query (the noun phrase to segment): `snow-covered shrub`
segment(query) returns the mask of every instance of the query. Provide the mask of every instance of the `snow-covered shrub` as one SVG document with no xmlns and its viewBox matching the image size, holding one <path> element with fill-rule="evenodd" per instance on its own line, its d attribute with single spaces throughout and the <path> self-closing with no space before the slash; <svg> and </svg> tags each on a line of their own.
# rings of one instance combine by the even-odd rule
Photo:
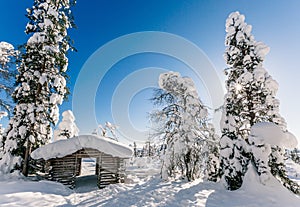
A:
<svg viewBox="0 0 300 207">
<path fill-rule="evenodd" d="M 79 132 L 79 130 L 75 122 L 75 117 L 72 111 L 71 110 L 67 110 L 62 113 L 62 120 L 58 125 L 58 129 L 54 130 L 54 141 L 56 141 L 62 139 L 67 139 L 76 136 L 78 136 Z"/>
<path fill-rule="evenodd" d="M 104 126 L 100 124 L 98 126 L 92 133 L 98 135 L 100 131 L 100 135 L 104 137 L 110 138 L 115 140 L 118 141 L 117 135 L 116 132 L 117 126 L 107 121 L 106 121 L 104 125 Z"/>
</svg>

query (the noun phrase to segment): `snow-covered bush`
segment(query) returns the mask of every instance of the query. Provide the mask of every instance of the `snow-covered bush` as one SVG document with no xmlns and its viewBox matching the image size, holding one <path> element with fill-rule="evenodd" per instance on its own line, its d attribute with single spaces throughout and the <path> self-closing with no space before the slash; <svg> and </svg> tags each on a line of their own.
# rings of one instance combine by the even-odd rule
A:
<svg viewBox="0 0 300 207">
<path fill-rule="evenodd" d="M 54 141 L 56 141 L 62 139 L 67 139 L 76 136 L 78 136 L 79 132 L 79 130 L 75 122 L 75 117 L 72 111 L 71 110 L 67 110 L 62 113 L 62 120 L 58 125 L 58 129 L 54 130 Z"/>
<path fill-rule="evenodd" d="M 165 180 L 170 176 L 174 177 L 177 173 L 189 180 L 193 180 L 203 175 L 206 167 L 207 161 L 214 158 L 208 158 L 210 155 L 209 149 L 214 148 L 211 146 L 207 146 L 213 144 L 218 145 L 218 141 L 212 139 L 212 137 L 216 138 L 213 133 L 212 126 L 208 126 L 207 119 L 208 112 L 206 107 L 202 103 L 199 98 L 193 81 L 187 77 L 181 77 L 179 73 L 175 72 L 168 72 L 160 75 L 159 82 L 160 89 L 156 91 L 153 100 L 154 104 L 162 106 L 162 109 L 152 112 L 151 116 L 153 121 L 158 123 L 157 136 L 163 137 L 164 140 L 167 146 L 163 155 L 162 176 Z M 216 168 L 210 167 L 209 170 L 213 170 Z M 213 175 L 210 171 L 207 175 Z"/>
<path fill-rule="evenodd" d="M 107 121 L 106 121 L 104 126 L 100 124 L 98 126 L 92 133 L 98 135 L 100 131 L 100 135 L 104 137 L 110 138 L 115 140 L 118 141 L 118 140 L 116 132 L 117 126 Z"/>
</svg>

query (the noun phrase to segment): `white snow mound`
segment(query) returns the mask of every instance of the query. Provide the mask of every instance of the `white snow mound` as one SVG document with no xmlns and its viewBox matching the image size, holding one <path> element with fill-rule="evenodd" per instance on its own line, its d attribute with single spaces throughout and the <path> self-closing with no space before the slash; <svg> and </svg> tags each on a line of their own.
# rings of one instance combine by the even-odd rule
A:
<svg viewBox="0 0 300 207">
<path fill-rule="evenodd" d="M 274 145 L 287 148 L 293 148 L 297 146 L 297 140 L 295 136 L 292 133 L 288 132 L 283 132 L 278 125 L 275 124 L 270 122 L 261 122 L 254 124 L 251 128 L 251 136 L 257 137 L 261 139 L 263 139 L 264 143 L 271 144 L 269 145 Z"/>
<path fill-rule="evenodd" d="M 249 164 L 247 173 L 245 175 L 243 183 L 241 188 L 236 191 L 236 193 L 240 193 L 243 201 L 243 205 L 238 205 L 241 206 L 270 206 L 280 206 L 291 207 L 298 206 L 294 204 L 299 203 L 299 197 L 291 192 L 282 185 L 275 177 L 271 176 L 267 183 L 264 185 L 259 182 L 259 177 L 254 168 L 253 164 Z M 257 199 L 253 200 L 247 198 L 247 195 L 251 195 L 252 199 L 255 197 Z M 236 205 L 230 205 L 233 206 L 238 206 Z M 248 205 L 245 204 L 248 203 Z M 237 195 L 232 195 L 235 196 Z"/>
<path fill-rule="evenodd" d="M 91 148 L 111 155 L 115 157 L 126 158 L 130 158 L 133 152 L 132 149 L 125 145 L 105 137 L 94 135 L 80 135 L 75 137 L 64 140 L 60 140 L 46 145 L 39 148 L 35 150 L 30 154 L 33 159 L 41 159 L 48 160 L 52 158 L 60 158 L 73 153 L 81 149 L 86 148 Z"/>
</svg>

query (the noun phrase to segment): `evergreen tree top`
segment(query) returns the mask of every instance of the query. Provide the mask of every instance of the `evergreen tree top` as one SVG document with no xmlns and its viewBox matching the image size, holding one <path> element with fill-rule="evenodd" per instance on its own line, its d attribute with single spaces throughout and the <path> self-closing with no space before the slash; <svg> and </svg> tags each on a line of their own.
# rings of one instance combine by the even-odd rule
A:
<svg viewBox="0 0 300 207">
<path fill-rule="evenodd" d="M 263 62 L 270 49 L 270 48 L 261 42 L 257 42 L 254 37 L 251 33 L 252 29 L 252 26 L 245 23 L 245 16 L 238 12 L 231 13 L 226 21 L 226 32 L 227 32 L 225 40 L 225 46 L 227 46 L 226 51 L 224 57 L 228 65 L 234 68 L 244 68 L 252 71 L 255 67 Z"/>
</svg>

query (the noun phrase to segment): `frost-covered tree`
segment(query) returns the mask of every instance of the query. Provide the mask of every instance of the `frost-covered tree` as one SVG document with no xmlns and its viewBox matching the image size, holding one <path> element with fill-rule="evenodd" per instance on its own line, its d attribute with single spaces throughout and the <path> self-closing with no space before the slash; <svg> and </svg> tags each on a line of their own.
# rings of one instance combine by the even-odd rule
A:
<svg viewBox="0 0 300 207">
<path fill-rule="evenodd" d="M 173 72 L 160 74 L 159 81 L 160 90 L 156 90 L 153 100 L 154 104 L 162 106 L 162 109 L 152 112 L 151 117 L 154 122 L 158 122 L 157 126 L 161 126 L 157 129 L 157 136 L 162 136 L 167 146 L 164 155 L 162 169 L 162 178 L 174 177 L 177 173 L 189 180 L 193 180 L 204 174 L 209 148 L 207 143 L 211 141 L 207 120 L 208 111 L 199 98 L 193 81 L 187 77 L 181 77 L 179 73 Z"/>
<path fill-rule="evenodd" d="M 251 126 L 259 122 L 271 122 L 280 126 L 281 130 L 286 131 L 286 123 L 279 113 L 279 100 L 275 98 L 278 88 L 278 83 L 268 73 L 263 66 L 263 62 L 267 53 L 269 52 L 269 48 L 264 43 L 256 41 L 251 33 L 252 27 L 246 24 L 244 15 L 235 12 L 230 15 L 226 21 L 226 41 L 225 39 L 226 51 L 224 57 L 229 68 L 224 71 L 227 76 L 226 86 L 227 92 L 225 96 L 225 101 L 223 111 L 223 117 L 221 123 L 222 136 L 220 141 L 221 147 L 221 163 L 222 173 L 229 189 L 234 190 L 240 188 L 249 162 L 254 157 L 249 151 L 249 146 L 255 142 L 250 143 L 248 138 Z M 269 164 L 273 175 L 280 178 L 284 183 L 287 177 L 285 173 L 283 160 L 284 156 L 284 150 L 282 147 L 273 145 L 269 157 Z M 253 160 L 256 164 L 260 162 Z M 262 147 L 258 144 L 257 147 Z"/>
<path fill-rule="evenodd" d="M 56 141 L 62 139 L 67 139 L 76 136 L 78 136 L 79 132 L 79 130 L 75 122 L 75 117 L 72 111 L 71 110 L 67 110 L 62 113 L 62 120 L 58 125 L 58 129 L 54 130 L 54 140 Z"/>
<path fill-rule="evenodd" d="M 116 133 L 117 126 L 107 121 L 105 124 L 105 129 L 106 127 L 107 131 L 108 129 L 112 137 L 111 138 L 116 140 L 117 141 L 118 141 Z"/>
<path fill-rule="evenodd" d="M 116 132 L 117 126 L 107 121 L 106 121 L 104 126 L 100 124 L 98 126 L 93 132 L 93 134 L 99 135 L 98 134 L 99 130 L 100 131 L 100 135 L 104 137 L 110 138 L 115 140 L 118 141 L 117 135 Z"/>
<path fill-rule="evenodd" d="M 68 67 L 68 60 L 66 54 L 70 47 L 70 39 L 66 31 L 73 26 L 73 19 L 71 14 L 70 7 L 74 2 L 69 0 L 35 0 L 32 8 L 27 9 L 27 16 L 29 20 L 25 32 L 30 36 L 27 42 L 24 46 L 25 50 L 23 54 L 16 79 L 17 86 L 13 94 L 14 101 L 16 102 L 16 106 L 14 110 L 14 117 L 10 120 L 4 147 L 5 157 L 0 161 L 2 165 L 6 166 L 7 172 L 17 169 L 22 171 L 24 175 L 28 175 L 28 163 L 31 150 L 45 144 L 51 140 L 52 136 L 52 126 L 57 123 L 59 115 L 58 104 L 59 106 L 68 93 L 68 89 L 66 85 L 66 71 Z"/>
<path fill-rule="evenodd" d="M 12 103 L 11 95 L 14 89 L 13 82 L 14 82 L 15 72 L 14 67 L 10 67 L 10 63 L 14 60 L 17 54 L 17 53 L 14 49 L 14 47 L 9 43 L 5 42 L 1 41 L 3 42 L 0 42 L 0 97 L 1 95 L 0 104 L 0 110 L 4 111 L 8 113 L 8 116 L 11 112 L 12 107 Z"/>
</svg>

